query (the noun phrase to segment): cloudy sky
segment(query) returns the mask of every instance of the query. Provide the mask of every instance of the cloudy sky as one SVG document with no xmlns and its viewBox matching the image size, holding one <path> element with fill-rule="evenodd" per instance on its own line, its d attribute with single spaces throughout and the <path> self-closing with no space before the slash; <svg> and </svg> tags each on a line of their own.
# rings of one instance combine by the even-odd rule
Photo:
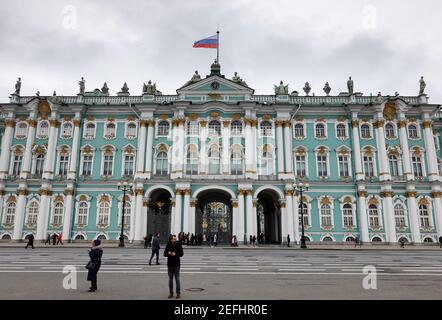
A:
<svg viewBox="0 0 442 320">
<path fill-rule="evenodd" d="M 220 60 L 223 75 L 230 78 L 235 71 L 259 94 L 273 94 L 273 85 L 282 80 L 289 85 L 289 90 L 302 91 L 303 84 L 308 80 L 316 95 L 321 95 L 324 82 L 329 81 L 333 95 L 345 91 L 347 78 L 350 74 L 355 82 L 355 90 L 367 94 L 380 92 L 393 95 L 396 90 L 403 95 L 414 95 L 418 93 L 420 75 L 424 75 L 427 85 L 426 91 L 432 103 L 442 103 L 442 2 L 438 0 L 341 0 L 337 1 L 253 0 L 161 0 L 156 1 L 138 0 L 101 1 L 83 0 L 2 0 L 0 26 L 0 102 L 6 102 L 13 91 L 17 77 L 22 77 L 22 95 L 33 95 L 37 91 L 50 96 L 55 89 L 59 95 L 75 95 L 78 91 L 78 81 L 82 75 L 86 80 L 86 90 L 100 88 L 106 80 L 112 94 L 116 94 L 126 81 L 132 95 L 140 95 L 143 83 L 151 79 L 164 94 L 172 94 L 198 70 L 204 76 L 208 74 L 210 65 L 216 56 L 216 50 L 192 48 L 193 42 L 211 35 L 220 30 Z"/>
</svg>

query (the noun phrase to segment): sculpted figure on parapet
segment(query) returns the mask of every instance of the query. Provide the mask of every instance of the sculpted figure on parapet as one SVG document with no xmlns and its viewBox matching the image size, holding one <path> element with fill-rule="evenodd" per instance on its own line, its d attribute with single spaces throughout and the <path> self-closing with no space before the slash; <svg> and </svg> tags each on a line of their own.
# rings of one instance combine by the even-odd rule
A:
<svg viewBox="0 0 442 320">
<path fill-rule="evenodd" d="M 109 94 L 109 89 L 106 82 L 105 82 L 101 90 L 103 94 Z"/>
<path fill-rule="evenodd" d="M 81 78 L 80 82 L 79 80 L 80 92 L 78 93 L 83 94 L 85 93 L 85 82 L 84 77 L 81 77 Z"/>
<path fill-rule="evenodd" d="M 147 86 L 144 82 L 143 87 L 143 94 L 150 95 L 155 95 L 157 92 L 156 88 L 156 84 L 155 82 L 152 86 L 151 80 L 149 80 Z"/>
<path fill-rule="evenodd" d="M 424 94 L 424 89 L 425 91 L 426 84 L 423 78 L 423 76 L 422 76 L 419 82 L 420 83 L 420 87 L 419 94 L 420 95 Z"/>
<path fill-rule="evenodd" d="M 20 95 L 21 85 L 21 78 L 19 77 L 15 85 L 15 94 Z"/>
<path fill-rule="evenodd" d="M 274 86 L 275 95 L 287 95 L 288 93 L 288 85 L 284 85 L 282 80 L 281 79 L 279 86 L 275 85 Z"/>
<path fill-rule="evenodd" d="M 354 89 L 354 84 L 352 78 L 351 80 L 351 76 L 350 76 L 347 82 L 348 93 L 351 95 L 352 93 L 353 95 Z"/>
</svg>

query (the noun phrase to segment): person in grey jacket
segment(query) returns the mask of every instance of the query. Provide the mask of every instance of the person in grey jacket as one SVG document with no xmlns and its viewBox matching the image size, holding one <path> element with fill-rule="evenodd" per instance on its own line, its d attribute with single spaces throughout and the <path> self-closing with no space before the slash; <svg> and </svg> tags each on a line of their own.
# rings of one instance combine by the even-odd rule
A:
<svg viewBox="0 0 442 320">
<path fill-rule="evenodd" d="M 158 232 L 154 238 L 153 237 L 152 244 L 152 252 L 151 257 L 149 261 L 149 265 L 151 265 L 152 259 L 154 256 L 155 254 L 156 256 L 156 264 L 159 265 L 160 265 L 159 260 L 159 256 L 160 244 L 159 240 L 160 236 Z"/>
</svg>

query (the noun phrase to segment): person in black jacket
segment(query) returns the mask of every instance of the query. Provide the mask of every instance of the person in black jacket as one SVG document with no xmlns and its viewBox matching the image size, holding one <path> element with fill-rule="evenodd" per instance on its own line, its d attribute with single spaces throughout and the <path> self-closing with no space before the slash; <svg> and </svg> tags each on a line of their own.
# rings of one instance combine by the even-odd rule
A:
<svg viewBox="0 0 442 320">
<path fill-rule="evenodd" d="M 28 237 L 28 242 L 25 248 L 26 249 L 29 247 L 27 246 L 31 246 L 33 250 L 34 248 L 34 244 L 33 246 L 34 240 L 34 235 L 32 234 L 31 233 Z"/>
<path fill-rule="evenodd" d="M 89 249 L 89 254 L 90 260 L 94 265 L 94 267 L 89 269 L 87 279 L 89 281 L 91 281 L 91 287 L 90 287 L 88 292 L 93 292 L 97 290 L 97 274 L 101 266 L 101 258 L 103 253 L 101 243 L 101 241 L 97 239 L 92 242 L 92 247 L 90 251 Z"/>
<path fill-rule="evenodd" d="M 180 279 L 179 275 L 180 269 L 180 259 L 183 255 L 183 249 L 181 244 L 177 240 L 176 235 L 173 235 L 170 242 L 166 246 L 164 253 L 164 256 L 168 258 L 167 260 L 169 283 L 169 289 L 170 293 L 168 298 L 173 298 L 173 277 L 175 277 L 176 285 L 176 294 L 177 292 L 176 299 L 180 298 L 180 294 L 181 290 L 180 285 Z"/>
<path fill-rule="evenodd" d="M 152 259 L 154 256 L 155 254 L 156 256 L 156 264 L 159 265 L 160 265 L 159 260 L 160 240 L 159 242 L 160 235 L 157 233 L 156 237 L 152 240 L 152 253 L 149 261 L 149 265 L 151 265 Z"/>
</svg>

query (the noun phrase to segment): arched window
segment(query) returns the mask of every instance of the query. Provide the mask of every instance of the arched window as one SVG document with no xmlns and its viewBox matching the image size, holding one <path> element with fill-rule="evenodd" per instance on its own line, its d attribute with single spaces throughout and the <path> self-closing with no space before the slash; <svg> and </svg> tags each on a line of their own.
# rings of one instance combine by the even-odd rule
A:
<svg viewBox="0 0 442 320">
<path fill-rule="evenodd" d="M 66 150 L 62 150 L 59 152 L 58 167 L 58 175 L 62 176 L 67 175 L 69 164 L 69 152 Z"/>
<path fill-rule="evenodd" d="M 99 203 L 98 214 L 98 225 L 100 225 L 107 226 L 109 223 L 110 204 L 106 201 L 102 201 Z"/>
<path fill-rule="evenodd" d="M 369 223 L 371 228 L 379 228 L 379 214 L 377 206 L 373 204 L 369 205 Z"/>
<path fill-rule="evenodd" d="M 39 176 L 43 174 L 44 165 L 45 155 L 40 153 L 36 156 L 35 169 L 34 174 Z"/>
<path fill-rule="evenodd" d="M 31 201 L 27 208 L 26 217 L 26 224 L 32 226 L 37 224 L 37 220 L 39 209 L 39 205 L 37 201 Z"/>
<path fill-rule="evenodd" d="M 102 156 L 103 162 L 102 166 L 103 170 L 102 175 L 105 176 L 112 176 L 113 174 L 114 153 L 114 149 L 110 147 L 106 147 L 103 151 Z"/>
<path fill-rule="evenodd" d="M 353 208 L 351 204 L 347 203 L 343 205 L 343 218 L 344 226 L 346 227 L 350 227 L 354 226 L 353 215 Z"/>
<path fill-rule="evenodd" d="M 169 134 L 169 129 L 170 125 L 168 121 L 163 120 L 158 123 L 157 134 L 157 136 L 168 136 Z"/>
<path fill-rule="evenodd" d="M 395 138 L 395 129 L 393 124 L 391 123 L 387 123 L 385 126 L 385 134 L 387 139 L 391 139 Z"/>
<path fill-rule="evenodd" d="M 130 221 L 132 206 L 131 207 L 131 202 L 127 201 L 126 201 L 125 205 L 124 214 L 124 222 L 123 220 L 124 225 L 129 226 L 130 226 Z M 121 219 L 118 220 L 120 220 L 119 224 L 121 225 Z"/>
<path fill-rule="evenodd" d="M 208 128 L 209 126 L 209 134 L 212 135 L 221 135 L 221 125 L 219 121 L 217 120 L 211 120 L 209 123 Z"/>
<path fill-rule="evenodd" d="M 55 205 L 53 215 L 53 225 L 62 225 L 63 221 L 63 219 L 64 207 L 62 202 L 57 202 Z"/>
<path fill-rule="evenodd" d="M 80 225 L 87 225 L 88 214 L 88 210 L 89 211 L 87 202 L 83 201 L 82 200 L 79 204 L 78 209 L 77 224 Z"/>
<path fill-rule="evenodd" d="M 396 227 L 397 227 L 401 228 L 406 226 L 405 218 L 405 214 L 404 207 L 403 208 L 402 204 L 396 204 L 394 208 L 395 221 Z"/>
<path fill-rule="evenodd" d="M 132 148 L 128 148 L 124 151 L 123 156 L 123 166 L 124 164 L 123 175 L 126 176 L 130 176 L 134 174 L 135 158 L 135 153 L 134 153 Z"/>
<path fill-rule="evenodd" d="M 274 173 L 274 160 L 273 153 L 271 149 L 268 145 L 264 145 L 262 149 L 260 157 L 259 170 L 260 175 L 273 175 Z"/>
<path fill-rule="evenodd" d="M 241 135 L 243 129 L 242 122 L 237 120 L 235 120 L 231 122 L 231 134 L 234 135 Z"/>
<path fill-rule="evenodd" d="M 382 239 L 379 237 L 373 237 L 372 240 L 372 242 L 382 242 Z"/>
<path fill-rule="evenodd" d="M 389 159 L 390 171 L 391 176 L 396 177 L 400 176 L 399 175 L 399 166 L 398 157 L 395 155 L 389 155 Z"/>
<path fill-rule="evenodd" d="M 167 153 L 163 151 L 157 154 L 156 161 L 156 174 L 159 175 L 167 175 L 168 171 L 168 160 Z"/>
<path fill-rule="evenodd" d="M 239 145 L 234 145 L 232 149 L 231 158 L 231 174 L 236 175 L 242 175 L 243 173 L 243 158 L 242 147 Z"/>
<path fill-rule="evenodd" d="M 135 123 L 131 122 L 132 123 L 128 123 L 126 127 L 126 138 L 131 139 L 136 137 L 137 131 L 137 127 Z"/>
<path fill-rule="evenodd" d="M 341 123 L 336 126 L 337 133 L 337 137 L 343 139 L 347 137 L 346 130 L 346 125 Z"/>
<path fill-rule="evenodd" d="M 333 240 L 330 236 L 326 236 L 321 240 L 324 242 L 333 242 Z"/>
<path fill-rule="evenodd" d="M 80 234 L 81 235 L 76 235 L 74 240 L 85 240 L 85 237 L 84 236 Z"/>
<path fill-rule="evenodd" d="M 198 161 L 199 159 L 197 147 L 194 145 L 189 145 L 188 148 L 186 162 L 186 173 L 189 174 L 193 175 L 198 174 Z"/>
<path fill-rule="evenodd" d="M 116 127 L 115 123 L 107 123 L 105 127 L 105 138 L 110 139 L 112 139 L 116 137 Z"/>
<path fill-rule="evenodd" d="M 349 163 L 350 163 L 349 159 L 349 155 L 346 153 L 342 153 L 338 155 L 339 174 L 339 176 L 344 178 L 350 176 L 350 170 Z"/>
<path fill-rule="evenodd" d="M 419 154 L 414 153 L 412 156 L 412 162 L 413 170 L 415 177 L 419 177 L 420 178 L 424 176 L 423 171 L 423 163 L 421 155 Z"/>
<path fill-rule="evenodd" d="M 23 149 L 20 147 L 16 147 L 13 153 L 12 163 L 11 174 L 13 176 L 19 176 L 22 168 L 23 156 Z"/>
<path fill-rule="evenodd" d="M 362 124 L 361 127 L 361 137 L 367 139 L 371 138 L 371 133 L 370 126 L 367 124 Z"/>
<path fill-rule="evenodd" d="M 300 139 L 304 138 L 305 137 L 304 126 L 302 123 L 297 123 L 294 128 L 295 132 L 295 138 Z"/>
<path fill-rule="evenodd" d="M 420 223 L 422 228 L 430 227 L 430 220 L 428 206 L 426 205 L 421 204 L 420 206 L 419 204 L 419 209 Z"/>
<path fill-rule="evenodd" d="M 413 124 L 410 124 L 408 127 L 408 135 L 410 139 L 417 139 L 419 137 L 418 132 L 417 125 Z"/>
<path fill-rule="evenodd" d="M 272 136 L 272 123 L 269 121 L 262 121 L 260 124 L 260 130 L 261 136 Z"/>
<path fill-rule="evenodd" d="M 219 174 L 220 172 L 220 154 L 218 145 L 214 144 L 210 147 L 208 154 L 209 162 L 209 174 Z"/>
<path fill-rule="evenodd" d="M 325 126 L 324 124 L 320 123 L 315 125 L 315 137 L 318 138 L 324 138 L 326 137 Z"/>
<path fill-rule="evenodd" d="M 199 135 L 199 125 L 198 121 L 190 121 L 190 119 L 187 123 L 186 128 L 186 134 L 189 135 Z"/>
<path fill-rule="evenodd" d="M 18 139 L 22 139 L 26 138 L 27 134 L 27 131 L 28 127 L 27 123 L 23 121 L 24 122 L 19 122 L 17 125 L 15 135 L 17 140 Z"/>
<path fill-rule="evenodd" d="M 39 124 L 38 128 L 38 132 L 37 135 L 39 139 L 47 139 L 49 134 L 49 122 L 47 121 L 41 121 Z"/>
<path fill-rule="evenodd" d="M 11 202 L 7 204 L 7 206 L 5 218 L 5 224 L 8 225 L 14 225 L 15 219 L 16 208 L 16 204 L 15 202 Z"/>
<path fill-rule="evenodd" d="M 433 239 L 428 237 L 427 237 L 423 239 L 423 242 L 426 243 L 432 243 L 433 241 Z"/>
<path fill-rule="evenodd" d="M 84 137 L 87 139 L 93 139 L 95 136 L 95 131 L 96 127 L 94 123 L 90 122 L 86 124 L 85 128 Z"/>
<path fill-rule="evenodd" d="M 373 155 L 371 151 L 364 153 L 363 158 L 364 171 L 365 175 L 367 178 L 371 178 L 375 176 L 374 169 L 374 164 Z"/>
<path fill-rule="evenodd" d="M 332 214 L 330 205 L 326 204 L 324 204 L 322 205 L 321 206 L 320 212 L 321 216 L 321 226 L 332 226 Z"/>
<path fill-rule="evenodd" d="M 302 222 L 301 218 L 301 214 L 302 212 L 304 222 L 304 226 L 309 226 L 309 225 L 308 207 L 306 203 L 302 203 L 302 207 L 300 203 L 298 207 L 299 219 L 299 221 L 300 227 Z"/>
<path fill-rule="evenodd" d="M 73 133 L 73 127 L 72 123 L 68 122 L 64 122 L 62 126 L 61 135 L 62 138 L 71 138 Z"/>
</svg>

